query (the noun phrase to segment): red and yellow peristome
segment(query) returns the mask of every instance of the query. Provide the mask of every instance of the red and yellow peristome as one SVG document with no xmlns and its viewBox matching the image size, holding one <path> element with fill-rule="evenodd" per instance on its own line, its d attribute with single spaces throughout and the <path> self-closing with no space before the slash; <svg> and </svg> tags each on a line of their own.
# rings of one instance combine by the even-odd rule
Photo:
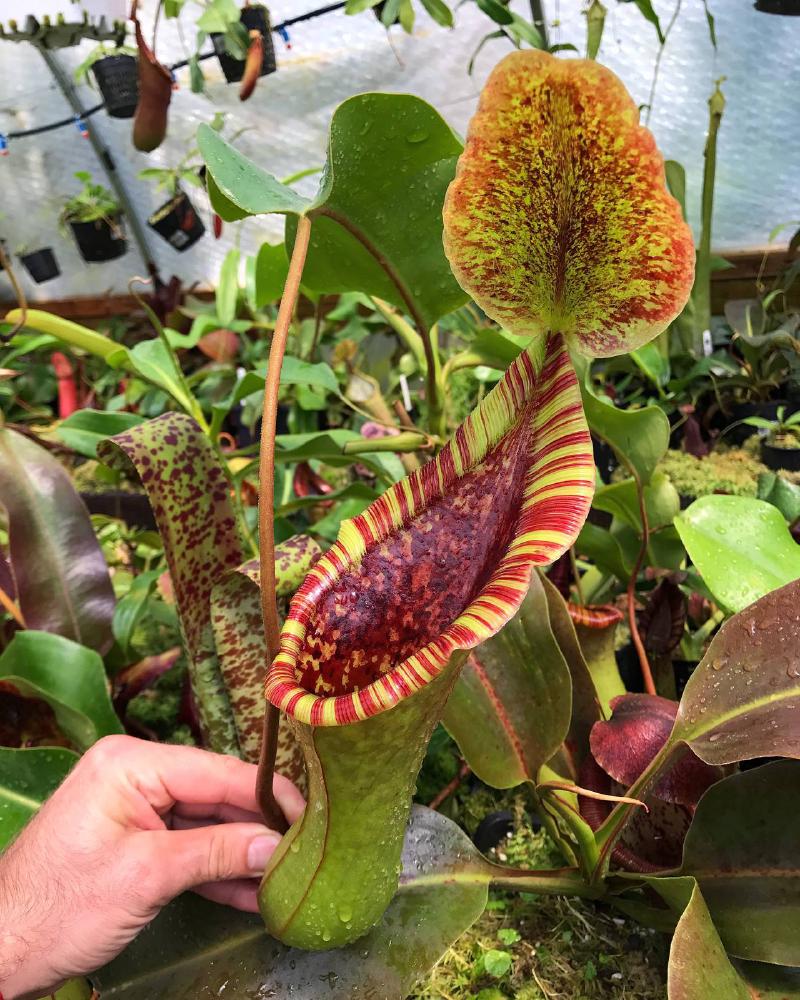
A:
<svg viewBox="0 0 800 1000">
<path fill-rule="evenodd" d="M 375 716 L 419 691 L 444 669 L 454 651 L 471 649 L 500 629 L 514 615 L 527 591 L 534 566 L 551 563 L 573 543 L 588 513 L 594 486 L 594 462 L 576 378 L 561 336 L 550 335 L 524 350 L 494 389 L 459 428 L 437 458 L 392 487 L 355 519 L 344 522 L 336 543 L 311 571 L 293 600 L 282 633 L 280 650 L 268 673 L 265 693 L 271 702 L 298 721 L 315 726 L 342 726 Z"/>
</svg>

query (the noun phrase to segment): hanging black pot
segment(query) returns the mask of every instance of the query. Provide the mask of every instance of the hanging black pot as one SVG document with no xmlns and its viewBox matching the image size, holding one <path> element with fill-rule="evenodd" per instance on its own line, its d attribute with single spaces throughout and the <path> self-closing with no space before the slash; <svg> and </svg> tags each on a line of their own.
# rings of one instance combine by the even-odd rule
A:
<svg viewBox="0 0 800 1000">
<path fill-rule="evenodd" d="M 263 48 L 262 67 L 259 76 L 264 76 L 276 71 L 277 67 L 271 27 L 267 7 L 260 6 L 248 6 L 242 9 L 240 16 L 240 22 L 247 31 L 256 30 L 260 32 L 263 38 Z M 211 38 L 227 83 L 238 82 L 244 77 L 245 60 L 236 59 L 226 51 L 224 33 L 212 33 Z"/>
<path fill-rule="evenodd" d="M 731 408 L 730 419 L 723 416 L 718 422 L 722 423 L 724 427 L 736 422 L 736 426 L 732 427 L 724 436 L 725 442 L 731 444 L 741 444 L 749 437 L 757 433 L 757 428 L 738 422 L 749 417 L 759 417 L 769 420 L 777 420 L 778 407 L 785 407 L 787 415 L 793 411 L 784 398 L 770 401 L 736 403 Z"/>
<path fill-rule="evenodd" d="M 770 14 L 790 16 L 800 16 L 800 0 L 757 0 L 754 4 L 755 9 L 762 12 Z"/>
<path fill-rule="evenodd" d="M 795 472 L 800 471 L 800 448 L 781 448 L 762 441 L 760 450 L 762 462 L 769 468 L 775 471 L 782 470 Z"/>
<path fill-rule="evenodd" d="M 180 191 L 148 218 L 148 225 L 154 230 L 177 251 L 182 252 L 189 248 L 203 236 L 205 228 L 197 212 L 189 198 L 184 192 Z"/>
<path fill-rule="evenodd" d="M 92 70 L 104 101 L 109 116 L 117 118 L 130 118 L 134 116 L 138 104 L 139 92 L 137 58 L 127 54 L 108 55 L 92 64 Z"/>
<path fill-rule="evenodd" d="M 28 272 L 31 278 L 38 284 L 43 283 L 59 276 L 60 270 L 52 249 L 48 247 L 33 252 L 19 255 L 19 259 Z"/>
<path fill-rule="evenodd" d="M 121 217 L 112 220 L 100 219 L 87 222 L 68 222 L 77 243 L 79 251 L 84 261 L 89 262 L 105 262 L 118 258 L 127 252 L 127 241 L 124 233 Z"/>
</svg>

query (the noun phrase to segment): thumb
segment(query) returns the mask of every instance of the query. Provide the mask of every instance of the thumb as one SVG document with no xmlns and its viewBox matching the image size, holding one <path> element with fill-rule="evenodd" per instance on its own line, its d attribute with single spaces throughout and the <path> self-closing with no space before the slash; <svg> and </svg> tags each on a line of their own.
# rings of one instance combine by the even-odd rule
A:
<svg viewBox="0 0 800 1000">
<path fill-rule="evenodd" d="M 151 874 L 155 880 L 154 890 L 159 898 L 153 901 L 163 904 L 186 890 L 205 883 L 241 878 L 256 878 L 262 875 L 268 861 L 281 839 L 281 835 L 260 824 L 252 823 L 223 823 L 193 829 L 153 832 L 150 857 L 158 860 L 151 866 Z"/>
</svg>

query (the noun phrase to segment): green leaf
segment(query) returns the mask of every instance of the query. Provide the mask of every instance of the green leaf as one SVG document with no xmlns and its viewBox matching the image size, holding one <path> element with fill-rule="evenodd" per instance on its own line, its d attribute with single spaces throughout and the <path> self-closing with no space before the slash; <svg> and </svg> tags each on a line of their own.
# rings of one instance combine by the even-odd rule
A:
<svg viewBox="0 0 800 1000">
<path fill-rule="evenodd" d="M 795 966 L 800 965 L 800 858 L 797 848 L 796 827 L 796 804 L 800 795 L 800 762 L 779 761 L 725 778 L 709 789 L 699 803 L 685 841 L 682 874 L 695 876 L 725 949 L 731 954 L 748 960 Z"/>
<path fill-rule="evenodd" d="M 752 1000 L 752 995 L 735 970 L 725 951 L 699 887 L 695 884 L 690 901 L 679 920 L 671 943 L 668 972 L 668 1000 L 707 1000 L 716 996 L 728 1000 Z"/>
<path fill-rule="evenodd" d="M 135 630 L 143 614 L 149 598 L 156 585 L 158 578 L 161 574 L 161 570 L 157 569 L 138 574 L 134 579 L 128 591 L 118 602 L 115 611 L 113 622 L 113 628 L 114 636 L 125 658 L 131 655 L 130 644 Z"/>
<path fill-rule="evenodd" d="M 628 479 L 601 487 L 596 491 L 593 501 L 593 507 L 612 514 L 635 531 L 641 536 L 642 530 L 638 491 L 634 479 Z M 671 524 L 680 511 L 680 497 L 669 479 L 664 473 L 659 472 L 654 474 L 649 484 L 643 488 L 649 528 L 652 533 Z"/>
<path fill-rule="evenodd" d="M 87 512 L 62 465 L 44 449 L 29 439 L 7 428 L 0 428 L 0 507 L 4 508 L 8 521 L 8 555 L 16 583 L 18 602 L 27 627 L 59 634 L 105 653 L 113 642 L 111 627 L 115 598 L 106 563 Z"/>
<path fill-rule="evenodd" d="M 196 27 L 200 30 L 210 33 L 220 33 L 225 32 L 230 24 L 239 20 L 240 12 L 234 0 L 210 0 L 202 14 L 197 18 Z"/>
<path fill-rule="evenodd" d="M 651 0 L 632 0 L 635 4 L 646 20 L 655 25 L 659 41 L 663 46 L 665 39 L 660 23 L 659 19 L 652 5 Z"/>
<path fill-rule="evenodd" d="M 198 996 L 259 996 L 290 997 L 294 1000 L 349 1000 L 356 996 L 403 1000 L 415 985 L 484 909 L 488 894 L 484 863 L 465 834 L 452 821 L 421 807 L 415 807 L 406 836 L 400 888 L 378 925 L 351 946 L 331 951 L 301 951 L 284 947 L 266 936 L 261 919 L 186 894 L 174 902 L 146 928 L 121 956 L 95 976 L 104 1000 L 197 1000 Z"/>
<path fill-rule="evenodd" d="M 423 6 L 432 19 L 441 26 L 446 27 L 452 27 L 454 23 L 452 11 L 443 0 L 422 0 Z"/>
<path fill-rule="evenodd" d="M 122 732 L 123 728 L 111 705 L 103 662 L 95 651 L 57 635 L 29 630 L 16 633 L 0 658 L 0 679 L 27 697 L 41 698 L 53 708 L 60 729 L 80 750 L 85 750 L 103 736 Z"/>
<path fill-rule="evenodd" d="M 238 274 L 240 258 L 240 251 L 234 247 L 226 255 L 221 267 L 216 290 L 216 311 L 222 326 L 227 326 L 235 320 L 237 303 L 239 292 Z"/>
<path fill-rule="evenodd" d="M 196 415 L 199 407 L 196 401 L 186 390 L 173 355 L 160 338 L 141 341 L 128 352 L 135 371 L 147 381 L 161 388 L 175 400 L 187 414 Z"/>
<path fill-rule="evenodd" d="M 644 485 L 648 483 L 657 465 L 668 449 L 670 430 L 669 422 L 663 411 L 659 407 L 652 405 L 639 410 L 616 408 L 610 400 L 605 401 L 596 396 L 592 387 L 589 364 L 582 358 L 575 356 L 574 360 L 578 371 L 584 408 L 591 432 L 611 446 L 621 464 L 629 469 L 631 465 Z"/>
<path fill-rule="evenodd" d="M 67 749 L 52 747 L 17 749 L 0 747 L 0 853 L 8 845 L 36 812 L 44 801 L 59 785 L 78 758 L 76 754 Z"/>
<path fill-rule="evenodd" d="M 168 562 L 189 661 L 191 682 L 207 746 L 219 752 L 239 753 L 228 697 L 219 670 L 212 632 L 209 602 L 212 588 L 227 570 L 236 569 L 244 560 L 231 498 L 231 484 L 207 437 L 190 417 L 170 412 L 104 442 L 99 448 L 99 457 L 109 465 L 132 465 L 139 473 L 154 512 Z"/>
<path fill-rule="evenodd" d="M 125 412 L 97 411 L 90 408 L 76 411 L 59 423 L 55 430 L 56 436 L 66 445 L 85 457 L 92 459 L 97 459 L 97 446 L 103 439 L 122 432 L 143 422 L 144 418 L 137 414 Z"/>
<path fill-rule="evenodd" d="M 506 6 L 497 0 L 476 0 L 478 7 L 497 24 L 506 25 L 513 23 L 513 16 Z"/>
<path fill-rule="evenodd" d="M 662 354 L 656 341 L 652 341 L 631 352 L 631 358 L 644 375 L 658 388 L 665 386 L 669 381 L 670 375 L 670 368 L 669 359 Z"/>
<path fill-rule="evenodd" d="M 800 577 L 800 547 L 794 542 L 781 512 L 771 504 L 753 498 L 718 495 L 699 498 L 677 517 L 674 523 L 692 561 L 718 603 L 731 612 L 739 611 L 772 590 Z"/>
<path fill-rule="evenodd" d="M 222 196 L 245 214 L 238 217 L 259 214 L 304 214 L 310 206 L 310 201 L 297 194 L 290 186 L 282 184 L 278 179 L 255 164 L 239 152 L 208 125 L 202 124 L 199 128 L 197 137 L 199 149 L 217 189 Z M 225 221 L 232 221 L 220 208 L 219 203 L 213 202 L 215 210 Z"/>
<path fill-rule="evenodd" d="M 729 620 L 716 635 L 684 690 L 671 740 L 683 740 L 708 764 L 726 764 L 749 758 L 774 755 L 791 757 L 800 756 L 800 722 L 797 711 L 797 700 L 800 695 L 800 582 L 795 581 L 767 595 Z"/>
<path fill-rule="evenodd" d="M 547 599 L 539 577 L 534 574 L 529 591 L 518 613 L 498 634 L 484 642 L 468 659 L 449 698 L 443 718 L 446 727 L 458 744 L 466 761 L 481 780 L 495 788 L 510 788 L 527 781 L 536 782 L 539 770 L 556 752 L 567 735 L 572 707 L 570 674 L 566 661 L 550 627 Z"/>
<path fill-rule="evenodd" d="M 318 292 L 361 291 L 388 301 L 409 313 L 412 307 L 427 326 L 466 302 L 468 298 L 453 277 L 442 246 L 442 206 L 462 145 L 448 125 L 429 104 L 411 95 L 365 94 L 350 98 L 337 108 L 331 121 L 327 164 L 320 193 L 314 203 L 311 241 L 303 278 L 304 284 Z M 293 219 L 287 220 L 287 248 L 292 246 L 295 224 Z"/>
<path fill-rule="evenodd" d="M 297 497 L 277 507 L 277 513 L 284 516 L 306 508 L 314 506 L 322 502 L 335 502 L 354 499 L 367 504 L 376 499 L 381 494 L 367 484 L 361 481 L 357 481 L 348 484 L 340 489 L 326 494 Z"/>
<path fill-rule="evenodd" d="M 790 524 L 800 518 L 800 486 L 785 479 L 772 472 L 760 473 L 758 479 L 757 498 L 771 504 L 781 511 L 784 517 Z"/>
<path fill-rule="evenodd" d="M 511 954 L 506 951 L 494 949 L 491 949 L 483 953 L 483 958 L 484 968 L 487 973 L 495 978 L 500 978 L 506 975 L 512 966 L 513 960 Z"/>
<path fill-rule="evenodd" d="M 609 531 L 587 521 L 582 528 L 575 545 L 576 551 L 596 564 L 599 569 L 614 576 L 623 583 L 629 579 L 634 564 L 626 558 L 626 554 L 617 537 Z"/>
<path fill-rule="evenodd" d="M 678 201 L 684 220 L 687 220 L 686 201 L 686 175 L 684 167 L 678 162 L 673 160 L 665 160 L 665 175 L 668 188 L 673 197 Z"/>
<path fill-rule="evenodd" d="M 260 246 L 256 259 L 255 268 L 255 302 L 256 308 L 262 308 L 266 305 L 278 301 L 282 294 L 288 271 L 288 261 L 284 242 L 276 245 L 265 243 Z"/>
</svg>

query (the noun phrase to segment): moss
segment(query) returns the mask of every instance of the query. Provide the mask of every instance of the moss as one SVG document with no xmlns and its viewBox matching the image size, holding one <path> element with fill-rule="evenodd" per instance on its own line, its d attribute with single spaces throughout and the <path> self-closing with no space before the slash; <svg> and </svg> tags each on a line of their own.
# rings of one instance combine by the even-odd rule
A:
<svg viewBox="0 0 800 1000">
<path fill-rule="evenodd" d="M 767 469 L 756 457 L 751 449 L 741 448 L 728 450 L 718 449 L 702 459 L 681 451 L 670 450 L 659 464 L 659 469 L 666 473 L 680 494 L 694 498 L 719 492 L 740 496 L 756 496 L 758 476 Z"/>
<path fill-rule="evenodd" d="M 486 912 L 443 957 L 423 986 L 414 995 L 415 1000 L 551 1000 L 556 997 L 583 1000 L 663 1000 L 666 988 L 667 939 L 619 916 L 601 904 L 556 897 L 524 896 L 492 892 Z M 497 859 L 516 866 L 551 867 L 562 864 L 549 838 L 521 820 L 511 838 L 494 853 Z M 518 820 L 525 815 L 519 796 L 516 805 Z"/>
</svg>

